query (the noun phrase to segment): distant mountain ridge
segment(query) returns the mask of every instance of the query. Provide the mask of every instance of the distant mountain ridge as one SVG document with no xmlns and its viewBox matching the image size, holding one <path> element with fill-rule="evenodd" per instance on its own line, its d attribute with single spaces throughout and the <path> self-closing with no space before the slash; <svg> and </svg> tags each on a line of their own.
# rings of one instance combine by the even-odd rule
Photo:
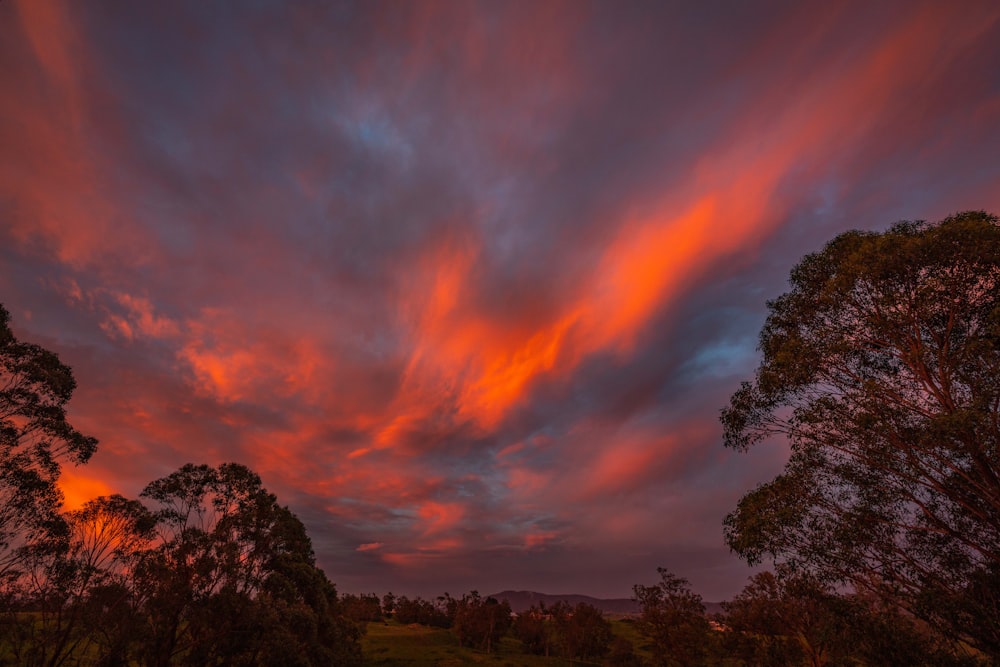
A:
<svg viewBox="0 0 1000 667">
<path fill-rule="evenodd" d="M 567 594 L 563 595 L 539 593 L 534 591 L 516 591 L 508 590 L 488 596 L 501 601 L 505 599 L 509 602 L 512 611 L 519 613 L 525 611 L 535 604 L 536 607 L 540 603 L 550 606 L 560 601 L 573 605 L 583 602 L 591 605 L 606 613 L 623 614 L 638 614 L 640 610 L 638 603 L 630 598 L 612 599 L 601 599 L 579 594 Z"/>
<path fill-rule="evenodd" d="M 531 591 L 519 591 L 507 590 L 487 596 L 501 601 L 506 599 L 514 612 L 519 613 L 541 603 L 550 606 L 561 600 L 573 606 L 583 601 L 607 614 L 640 614 L 640 607 L 638 602 L 630 598 L 602 599 L 584 595 L 574 594 L 548 594 Z M 706 614 L 712 614 L 722 612 L 721 603 L 705 602 Z"/>
</svg>

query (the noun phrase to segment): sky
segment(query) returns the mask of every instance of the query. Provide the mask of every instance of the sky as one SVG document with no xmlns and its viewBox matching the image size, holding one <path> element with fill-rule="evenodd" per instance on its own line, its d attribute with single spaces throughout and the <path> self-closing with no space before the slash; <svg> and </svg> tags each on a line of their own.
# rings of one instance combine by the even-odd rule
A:
<svg viewBox="0 0 1000 667">
<path fill-rule="evenodd" d="M 0 3 L 0 292 L 18 336 L 58 352 L 79 381 L 68 411 L 75 426 L 101 443 L 87 466 L 65 466 L 61 483 L 68 508 L 108 492 L 136 497 L 147 483 L 188 463 L 243 462 L 306 523 L 320 564 L 342 592 L 422 595 L 518 589 L 624 598 L 666 566 L 710 601 L 734 596 L 752 572 L 723 544 L 722 520 L 744 493 L 780 472 L 788 451 L 777 441 L 740 455 L 723 448 L 718 412 L 758 364 L 757 339 L 770 300 L 783 292 L 796 261 L 849 228 L 880 230 L 901 219 L 938 219 L 964 209 L 1000 212 L 1000 6 L 993 2 L 552 2 L 156 2 L 10 0 Z"/>
</svg>

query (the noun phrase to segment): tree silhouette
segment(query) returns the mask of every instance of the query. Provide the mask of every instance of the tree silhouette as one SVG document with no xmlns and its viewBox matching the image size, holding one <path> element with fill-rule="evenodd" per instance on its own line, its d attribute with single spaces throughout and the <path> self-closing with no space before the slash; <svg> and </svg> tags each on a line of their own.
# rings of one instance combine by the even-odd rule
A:
<svg viewBox="0 0 1000 667">
<path fill-rule="evenodd" d="M 787 437 L 793 452 L 781 475 L 746 495 L 726 521 L 727 542 L 744 559 L 754 564 L 767 557 L 833 582 L 847 582 L 893 598 L 943 631 L 1000 659 L 1000 625 L 982 620 L 996 617 L 1000 595 L 1000 332 L 1000 230 L 996 216 L 969 211 L 934 224 L 904 221 L 883 233 L 851 232 L 838 236 L 820 252 L 805 257 L 791 272 L 791 290 L 768 304 L 770 314 L 759 338 L 763 358 L 752 383 L 744 383 L 722 414 L 726 445 L 741 451 L 774 434 Z"/>
<path fill-rule="evenodd" d="M 83 573 L 79 563 L 69 556 L 70 528 L 60 512 L 63 497 L 56 484 L 64 462 L 85 463 L 94 452 L 98 441 L 77 431 L 67 420 L 65 408 L 76 386 L 71 369 L 60 361 L 56 354 L 34 344 L 19 341 L 12 333 L 9 312 L 0 305 L 0 616 L 10 648 L 20 665 L 57 664 L 73 646 L 77 616 L 66 611 L 78 602 Z"/>
<path fill-rule="evenodd" d="M 178 664 L 197 665 L 248 661 L 252 664 L 350 665 L 360 663 L 359 630 L 343 617 L 335 589 L 315 563 L 312 547 L 303 525 L 288 509 L 278 505 L 274 496 L 264 489 L 258 476 L 243 465 L 230 463 L 214 468 L 189 464 L 166 477 L 149 484 L 141 495 L 159 506 L 154 513 L 160 525 L 161 543 L 141 556 L 134 571 L 147 619 L 149 640 L 140 654 L 145 664 L 156 667 Z"/>
<path fill-rule="evenodd" d="M 664 568 L 656 568 L 662 581 L 652 586 L 636 585 L 633 590 L 641 608 L 641 614 L 637 627 L 651 641 L 655 664 L 664 667 L 685 667 L 698 664 L 706 654 L 710 626 L 705 615 L 705 608 L 700 595 L 691 591 L 687 580 L 676 576 Z"/>
<path fill-rule="evenodd" d="M 462 645 L 475 647 L 490 653 L 495 645 L 511 626 L 511 609 L 506 600 L 501 602 L 492 597 L 482 598 L 477 591 L 473 591 L 457 601 L 452 629 Z"/>
<path fill-rule="evenodd" d="M 77 386 L 71 369 L 60 361 L 56 354 L 37 345 L 17 340 L 10 328 L 9 312 L 0 304 L 0 596 L 9 599 L 10 589 L 19 574 L 20 547 L 51 534 L 65 531 L 59 512 L 62 497 L 56 485 L 62 462 L 85 463 L 96 450 L 97 440 L 79 432 L 67 421 L 65 407 Z"/>
</svg>

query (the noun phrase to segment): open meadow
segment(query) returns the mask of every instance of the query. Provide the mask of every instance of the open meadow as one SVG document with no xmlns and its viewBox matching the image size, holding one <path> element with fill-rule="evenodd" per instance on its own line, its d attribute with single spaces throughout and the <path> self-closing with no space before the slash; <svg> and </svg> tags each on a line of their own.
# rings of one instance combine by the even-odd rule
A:
<svg viewBox="0 0 1000 667">
<path fill-rule="evenodd" d="M 417 624 L 402 625 L 393 621 L 369 623 L 362 644 L 365 667 L 448 667 L 473 664 L 494 665 L 506 667 L 553 667 L 595 665 L 603 665 L 601 661 L 593 662 L 525 654 L 519 641 L 509 636 L 502 639 L 495 651 L 488 654 L 483 651 L 460 646 L 456 636 L 447 629 L 429 627 Z M 640 648 L 640 638 L 631 620 L 611 620 L 614 633 L 634 643 L 638 654 L 647 659 L 652 655 Z"/>
</svg>

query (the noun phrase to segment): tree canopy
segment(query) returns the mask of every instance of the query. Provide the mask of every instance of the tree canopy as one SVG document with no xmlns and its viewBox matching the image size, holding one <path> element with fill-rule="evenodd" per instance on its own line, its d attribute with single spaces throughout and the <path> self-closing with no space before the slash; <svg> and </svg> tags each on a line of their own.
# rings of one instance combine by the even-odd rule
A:
<svg viewBox="0 0 1000 667">
<path fill-rule="evenodd" d="M 156 547 L 141 554 L 134 569 L 134 590 L 148 621 L 148 640 L 143 648 L 143 658 L 148 665 L 239 663 L 304 665 L 353 664 L 360 662 L 357 628 L 343 618 L 335 589 L 315 563 L 312 545 L 301 522 L 262 486 L 259 476 L 244 466 L 230 462 L 216 467 L 188 464 L 147 486 L 140 496 L 155 504 L 160 534 Z"/>
<path fill-rule="evenodd" d="M 752 382 L 744 382 L 722 414 L 726 445 L 742 452 L 770 436 L 785 436 L 792 450 L 782 474 L 746 495 L 725 521 L 729 546 L 752 564 L 769 556 L 788 567 L 810 572 L 830 582 L 848 582 L 893 598 L 935 626 L 995 657 L 1000 656 L 1000 627 L 981 619 L 997 618 L 1000 578 L 1000 232 L 996 216 L 968 211 L 935 223 L 901 222 L 882 233 L 854 231 L 839 235 L 820 252 L 808 255 L 791 271 L 791 290 L 771 302 L 759 345 L 763 357 Z"/>
<path fill-rule="evenodd" d="M 9 313 L 0 305 L 0 662 L 53 667 L 66 664 L 174 666 L 220 664 L 261 665 L 349 665 L 361 663 L 359 628 L 344 617 L 335 587 L 316 565 L 311 542 L 301 521 L 264 488 L 258 475 L 243 465 L 228 462 L 217 467 L 189 464 L 147 486 L 140 501 L 117 495 L 92 499 L 76 510 L 65 512 L 57 483 L 63 463 L 85 463 L 95 451 L 97 439 L 81 434 L 68 422 L 65 407 L 76 386 L 71 370 L 50 350 L 16 340 L 9 326 Z"/>
<path fill-rule="evenodd" d="M 703 663 L 708 649 L 707 639 L 710 628 L 701 596 L 691 591 L 687 580 L 677 576 L 664 568 L 657 568 L 661 581 L 651 586 L 635 585 L 633 591 L 642 611 L 637 627 L 651 641 L 655 664 L 659 667 L 686 667 Z"/>
<path fill-rule="evenodd" d="M 0 304 L 0 580 L 6 580 L 7 586 L 18 573 L 22 547 L 29 541 L 55 529 L 60 521 L 61 495 L 56 485 L 62 462 L 85 463 L 96 450 L 97 440 L 78 431 L 68 422 L 65 407 L 77 386 L 71 369 L 60 361 L 56 354 L 35 344 L 19 341 L 10 329 L 10 313 Z"/>
</svg>

